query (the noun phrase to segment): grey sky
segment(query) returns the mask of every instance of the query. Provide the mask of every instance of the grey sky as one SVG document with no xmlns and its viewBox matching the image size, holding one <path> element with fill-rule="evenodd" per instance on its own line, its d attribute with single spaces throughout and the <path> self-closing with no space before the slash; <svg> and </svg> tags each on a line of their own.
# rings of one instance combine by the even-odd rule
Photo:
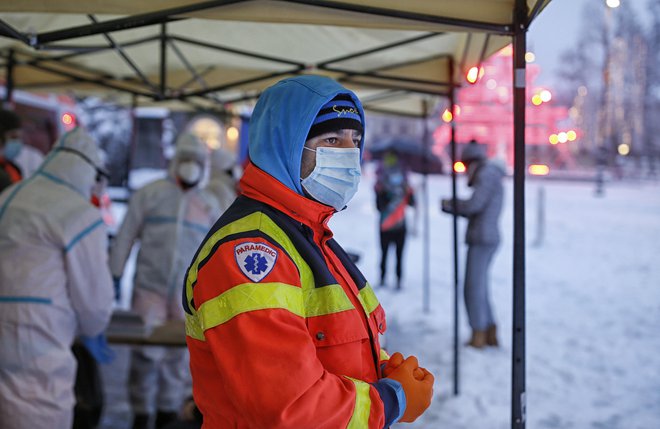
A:
<svg viewBox="0 0 660 429">
<path fill-rule="evenodd" d="M 556 70 L 559 66 L 559 59 L 562 52 L 571 46 L 573 40 L 579 36 L 584 5 L 590 2 L 601 2 L 605 8 L 605 0 L 553 0 L 532 24 L 528 33 L 528 49 L 536 54 L 536 63 L 540 65 L 542 71 L 536 83 L 542 85 L 554 86 Z M 630 2 L 640 17 L 644 19 L 644 11 L 648 0 L 619 0 L 622 2 Z"/>
</svg>

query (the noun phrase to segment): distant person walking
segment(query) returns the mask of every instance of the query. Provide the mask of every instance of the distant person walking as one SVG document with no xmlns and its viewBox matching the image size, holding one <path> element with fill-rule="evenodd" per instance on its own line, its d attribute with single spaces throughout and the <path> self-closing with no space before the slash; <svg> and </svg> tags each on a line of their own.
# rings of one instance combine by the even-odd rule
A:
<svg viewBox="0 0 660 429">
<path fill-rule="evenodd" d="M 453 208 L 452 199 L 442 199 L 441 204 L 442 211 L 459 215 L 468 218 L 466 241 L 468 246 L 464 286 L 464 298 L 472 334 L 467 345 L 477 348 L 488 346 L 498 346 L 496 325 L 490 300 L 488 273 L 494 255 L 500 243 L 500 236 L 498 223 L 503 201 L 503 192 L 502 179 L 505 173 L 504 168 L 496 162 L 487 159 L 485 145 L 478 144 L 473 140 L 463 149 L 461 160 L 467 168 L 468 185 L 474 189 L 470 199 L 459 199 Z"/>
<path fill-rule="evenodd" d="M 374 188 L 376 196 L 376 205 L 380 215 L 379 230 L 381 250 L 380 273 L 380 286 L 384 288 L 386 277 L 388 252 L 391 245 L 395 245 L 396 257 L 396 274 L 397 280 L 396 289 L 401 290 L 403 253 L 407 232 L 405 208 L 409 206 L 415 207 L 415 201 L 413 189 L 408 185 L 407 173 L 398 156 L 395 152 L 389 151 L 385 155 L 377 171 L 377 180 Z"/>
</svg>

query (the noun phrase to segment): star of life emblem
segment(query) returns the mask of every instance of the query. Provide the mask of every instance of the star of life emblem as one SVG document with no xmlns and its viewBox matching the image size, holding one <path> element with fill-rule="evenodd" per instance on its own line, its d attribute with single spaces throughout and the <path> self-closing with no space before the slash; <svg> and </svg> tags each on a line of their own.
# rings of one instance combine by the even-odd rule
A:
<svg viewBox="0 0 660 429">
<path fill-rule="evenodd" d="M 269 274 L 273 270 L 279 252 L 272 247 L 264 243 L 249 242 L 245 242 L 235 246 L 235 259 L 241 271 L 253 282 L 259 282 Z"/>
</svg>

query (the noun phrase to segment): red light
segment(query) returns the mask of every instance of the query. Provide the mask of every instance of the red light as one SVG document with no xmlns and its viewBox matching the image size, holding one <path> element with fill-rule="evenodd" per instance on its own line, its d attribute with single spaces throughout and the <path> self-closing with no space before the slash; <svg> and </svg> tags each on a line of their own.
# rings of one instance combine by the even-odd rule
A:
<svg viewBox="0 0 660 429">
<path fill-rule="evenodd" d="M 76 121 L 76 117 L 71 113 L 62 113 L 62 123 L 68 127 L 74 125 Z"/>
<path fill-rule="evenodd" d="M 473 84 L 478 80 L 479 76 L 479 71 L 480 73 L 479 67 L 474 66 L 469 69 L 466 76 L 467 81 L 471 84 Z"/>
<path fill-rule="evenodd" d="M 454 171 L 458 173 L 464 173 L 466 170 L 466 168 L 462 161 L 458 161 L 454 163 Z"/>
</svg>

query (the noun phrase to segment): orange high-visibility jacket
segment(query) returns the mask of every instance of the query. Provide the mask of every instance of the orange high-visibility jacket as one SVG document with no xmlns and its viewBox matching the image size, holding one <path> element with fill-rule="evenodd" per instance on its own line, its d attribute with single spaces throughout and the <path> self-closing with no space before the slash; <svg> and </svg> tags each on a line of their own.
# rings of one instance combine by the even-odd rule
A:
<svg viewBox="0 0 660 429">
<path fill-rule="evenodd" d="M 296 429 L 383 428 L 385 423 L 384 406 L 376 389 L 371 385 L 381 377 L 380 364 L 388 356 L 380 350 L 378 335 L 386 330 L 384 312 L 368 283 L 340 246 L 333 239 L 327 223 L 334 210 L 297 194 L 250 163 L 241 181 L 242 194 L 217 222 L 197 252 L 188 271 L 184 294 L 184 306 L 187 312 L 186 328 L 195 401 L 204 416 L 204 428 Z"/>
</svg>

